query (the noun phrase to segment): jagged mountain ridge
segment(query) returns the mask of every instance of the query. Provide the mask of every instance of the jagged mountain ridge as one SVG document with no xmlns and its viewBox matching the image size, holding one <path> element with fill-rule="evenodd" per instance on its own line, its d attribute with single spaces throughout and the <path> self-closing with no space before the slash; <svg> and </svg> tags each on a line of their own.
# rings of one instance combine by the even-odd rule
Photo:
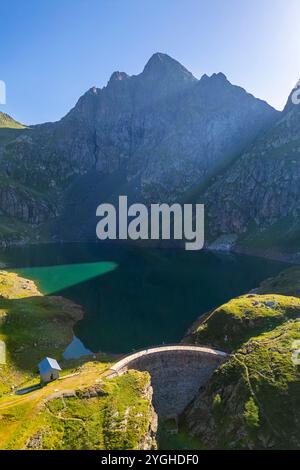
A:
<svg viewBox="0 0 300 470">
<path fill-rule="evenodd" d="M 29 201 L 27 212 L 34 215 L 29 217 L 18 209 L 20 192 L 0 197 L 0 209 L 4 215 L 21 218 L 24 222 L 39 223 L 62 214 L 62 219 L 55 224 L 54 235 L 59 238 L 72 238 L 75 231 L 82 238 L 94 235 L 94 215 L 96 206 L 104 199 L 112 200 L 119 194 L 127 194 L 134 200 L 153 202 L 160 201 L 175 202 L 196 185 L 204 183 L 214 171 L 240 153 L 262 132 L 269 128 L 278 116 L 277 112 L 266 103 L 253 97 L 241 88 L 231 84 L 223 74 L 204 75 L 199 81 L 178 62 L 165 54 L 157 53 L 151 57 L 141 74 L 132 77 L 122 72 L 114 72 L 105 88 L 92 88 L 80 98 L 77 104 L 61 121 L 30 127 L 0 149 L 0 172 L 6 180 L 38 194 L 35 206 Z M 72 234 L 68 234 L 63 227 L 66 213 L 69 218 Z M 83 226 L 92 227 L 85 234 L 75 229 Z M 43 202 L 40 211 L 39 201 Z"/>
</svg>

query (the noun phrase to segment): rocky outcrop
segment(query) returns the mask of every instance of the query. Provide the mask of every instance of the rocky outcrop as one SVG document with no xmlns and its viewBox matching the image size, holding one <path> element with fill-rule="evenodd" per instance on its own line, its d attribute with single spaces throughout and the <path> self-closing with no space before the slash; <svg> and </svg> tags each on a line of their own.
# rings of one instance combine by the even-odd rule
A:
<svg viewBox="0 0 300 470">
<path fill-rule="evenodd" d="M 158 416 L 155 410 L 152 402 L 153 398 L 153 388 L 151 385 L 151 380 L 149 380 L 143 391 L 143 397 L 150 403 L 150 408 L 147 431 L 145 433 L 141 438 L 138 446 L 139 450 L 153 450 L 157 448 L 157 444 L 156 440 L 158 427 Z"/>
<path fill-rule="evenodd" d="M 57 210 L 54 204 L 41 196 L 39 199 L 38 194 L 34 193 L 29 189 L 21 187 L 14 183 L 8 180 L 2 182 L 0 189 L 0 215 L 3 215 L 16 218 L 21 221 L 31 224 L 40 224 L 57 215 Z"/>
</svg>

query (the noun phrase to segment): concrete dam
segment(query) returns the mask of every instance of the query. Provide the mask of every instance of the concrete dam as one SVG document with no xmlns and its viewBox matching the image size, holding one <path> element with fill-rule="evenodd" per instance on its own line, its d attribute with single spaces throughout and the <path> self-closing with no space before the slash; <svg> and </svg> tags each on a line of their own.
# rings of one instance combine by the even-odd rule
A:
<svg viewBox="0 0 300 470">
<path fill-rule="evenodd" d="M 125 373 L 130 369 L 149 372 L 151 376 L 151 382 L 153 390 L 153 405 L 159 417 L 164 418 L 176 418 L 194 398 L 201 387 L 205 385 L 213 373 L 215 369 L 225 361 L 228 355 L 224 352 L 205 347 L 184 345 L 173 345 L 151 348 L 128 355 L 111 367 L 111 376 L 119 375 Z"/>
</svg>

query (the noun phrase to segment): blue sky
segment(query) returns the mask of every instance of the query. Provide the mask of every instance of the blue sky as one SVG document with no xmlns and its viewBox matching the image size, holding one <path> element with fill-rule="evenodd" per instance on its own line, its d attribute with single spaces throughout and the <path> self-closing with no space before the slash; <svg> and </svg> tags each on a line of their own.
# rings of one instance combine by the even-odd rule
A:
<svg viewBox="0 0 300 470">
<path fill-rule="evenodd" d="M 22 122 L 29 124 L 60 119 L 76 102 L 80 95 L 92 86 L 103 87 L 114 70 L 125 71 L 130 74 L 136 74 L 140 72 L 151 55 L 158 51 L 167 53 L 178 60 L 199 78 L 204 74 L 222 71 L 232 83 L 240 85 L 258 97 L 264 99 L 277 108 L 282 108 L 292 87 L 300 77 L 300 0 L 25 0 L 1 0 L 0 57 L 0 79 L 7 83 L 7 104 L 0 107 L 1 111 L 9 113 Z"/>
</svg>

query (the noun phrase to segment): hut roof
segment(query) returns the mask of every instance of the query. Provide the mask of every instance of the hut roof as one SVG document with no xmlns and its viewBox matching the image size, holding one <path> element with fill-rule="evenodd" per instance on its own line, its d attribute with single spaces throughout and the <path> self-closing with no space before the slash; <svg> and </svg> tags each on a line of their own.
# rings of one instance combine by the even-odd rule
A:
<svg viewBox="0 0 300 470">
<path fill-rule="evenodd" d="M 50 370 L 56 370 L 61 371 L 61 368 L 56 360 L 52 358 L 46 357 L 45 359 L 40 362 L 38 366 L 39 368 L 40 374 L 42 374 L 46 373 Z"/>
</svg>

